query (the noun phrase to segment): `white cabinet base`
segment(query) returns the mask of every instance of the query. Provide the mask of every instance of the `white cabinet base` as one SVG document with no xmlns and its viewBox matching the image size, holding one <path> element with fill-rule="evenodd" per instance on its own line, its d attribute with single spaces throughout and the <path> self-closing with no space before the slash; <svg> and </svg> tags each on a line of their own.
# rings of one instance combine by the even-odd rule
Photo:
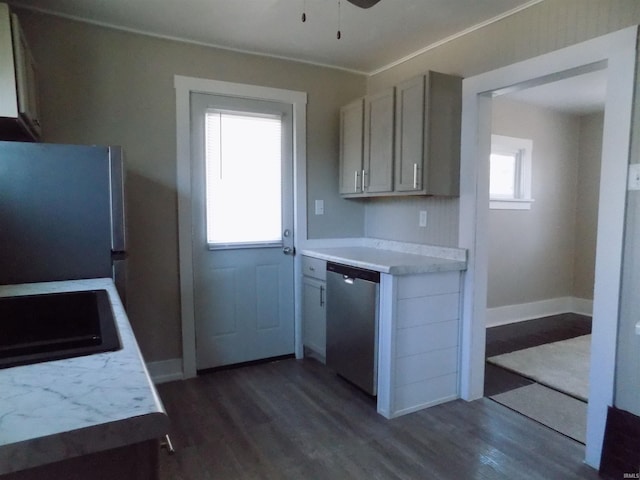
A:
<svg viewBox="0 0 640 480">
<path fill-rule="evenodd" d="M 380 287 L 379 362 L 377 412 L 388 418 L 392 418 L 455 399 L 459 397 L 459 317 L 460 271 L 401 276 L 382 274 Z"/>
</svg>

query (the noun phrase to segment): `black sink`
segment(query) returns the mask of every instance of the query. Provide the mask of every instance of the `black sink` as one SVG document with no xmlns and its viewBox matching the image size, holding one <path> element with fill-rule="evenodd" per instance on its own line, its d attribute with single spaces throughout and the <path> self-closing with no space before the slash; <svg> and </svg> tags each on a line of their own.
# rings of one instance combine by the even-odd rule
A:
<svg viewBox="0 0 640 480">
<path fill-rule="evenodd" d="M 117 350 L 121 348 L 114 317 L 106 290 L 93 290 L 0 298 L 0 368 L 4 368 L 66 358 L 88 355 L 101 352 Z"/>
</svg>

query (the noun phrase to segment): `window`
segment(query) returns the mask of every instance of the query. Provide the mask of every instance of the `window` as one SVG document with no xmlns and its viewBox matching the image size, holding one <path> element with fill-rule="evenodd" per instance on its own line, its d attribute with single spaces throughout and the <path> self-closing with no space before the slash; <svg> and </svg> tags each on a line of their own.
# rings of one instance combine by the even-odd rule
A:
<svg viewBox="0 0 640 480">
<path fill-rule="evenodd" d="M 206 232 L 209 248 L 274 244 L 282 244 L 282 164 L 281 160 L 282 144 L 282 116 L 256 113 L 209 110 L 205 116 L 206 166 Z"/>
<path fill-rule="evenodd" d="M 490 209 L 529 209 L 533 200 L 531 196 L 531 170 L 532 140 L 498 135 L 492 135 L 490 162 Z"/>
</svg>

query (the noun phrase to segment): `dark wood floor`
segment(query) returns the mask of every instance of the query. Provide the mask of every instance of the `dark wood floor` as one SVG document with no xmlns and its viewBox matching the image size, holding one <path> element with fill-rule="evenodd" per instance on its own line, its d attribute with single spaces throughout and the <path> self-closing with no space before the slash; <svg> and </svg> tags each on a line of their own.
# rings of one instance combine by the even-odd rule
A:
<svg viewBox="0 0 640 480">
<path fill-rule="evenodd" d="M 486 332 L 486 357 L 507 353 L 544 344 L 551 343 L 591 333 L 591 317 L 570 313 L 566 313 L 507 325 L 488 328 Z M 485 363 L 485 396 L 491 396 L 530 384 L 535 382 L 494 365 Z"/>
<path fill-rule="evenodd" d="M 581 445 L 487 399 L 472 402 L 454 401 L 389 421 L 376 414 L 373 400 L 339 378 L 316 360 L 290 360 L 205 374 L 195 379 L 159 385 L 159 391 L 172 421 L 171 435 L 177 453 L 172 456 L 161 454 L 161 471 L 163 480 L 250 479 L 483 479 L 572 479 L 581 480 L 598 479 L 597 472 L 583 464 L 584 450 Z"/>
</svg>

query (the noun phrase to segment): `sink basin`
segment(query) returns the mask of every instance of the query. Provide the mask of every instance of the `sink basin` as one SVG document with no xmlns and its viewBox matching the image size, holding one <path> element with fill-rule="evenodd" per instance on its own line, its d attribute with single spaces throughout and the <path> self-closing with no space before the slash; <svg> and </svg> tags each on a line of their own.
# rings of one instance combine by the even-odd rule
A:
<svg viewBox="0 0 640 480">
<path fill-rule="evenodd" d="M 106 290 L 92 290 L 0 298 L 0 368 L 16 366 L 117 350 L 121 348 L 114 317 Z"/>
</svg>

